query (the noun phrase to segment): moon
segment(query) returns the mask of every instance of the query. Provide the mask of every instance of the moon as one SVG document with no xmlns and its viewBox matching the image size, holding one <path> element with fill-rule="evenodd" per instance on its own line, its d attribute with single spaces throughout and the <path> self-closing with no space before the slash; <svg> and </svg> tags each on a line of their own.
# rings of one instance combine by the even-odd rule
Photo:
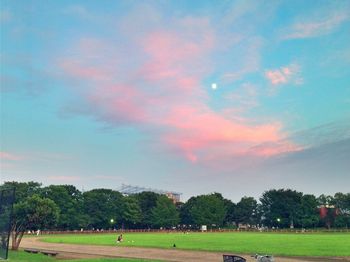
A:
<svg viewBox="0 0 350 262">
<path fill-rule="evenodd" d="M 212 83 L 211 86 L 211 87 L 213 90 L 217 89 L 217 84 L 216 83 Z"/>
</svg>

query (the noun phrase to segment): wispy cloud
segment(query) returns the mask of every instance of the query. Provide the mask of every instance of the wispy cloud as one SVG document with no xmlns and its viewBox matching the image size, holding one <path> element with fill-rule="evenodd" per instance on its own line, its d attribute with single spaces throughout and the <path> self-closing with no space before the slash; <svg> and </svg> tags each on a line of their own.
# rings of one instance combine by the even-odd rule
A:
<svg viewBox="0 0 350 262">
<path fill-rule="evenodd" d="M 81 19 L 95 21 L 102 19 L 103 17 L 95 14 L 89 10 L 83 5 L 75 4 L 68 6 L 63 10 L 63 14 L 68 15 Z"/>
<path fill-rule="evenodd" d="M 317 16 L 301 20 L 303 21 L 297 21 L 284 30 L 285 31 L 282 36 L 282 39 L 300 39 L 317 37 L 329 34 L 338 28 L 343 22 L 349 21 L 350 17 L 350 11 L 346 10 L 340 10 L 333 12 L 329 14 L 319 13 Z"/>
<path fill-rule="evenodd" d="M 7 152 L 1 151 L 0 152 L 0 159 L 2 160 L 6 160 L 15 161 L 20 160 L 23 158 L 19 155 Z"/>
<path fill-rule="evenodd" d="M 258 172 L 267 174 L 274 183 L 280 179 L 283 186 L 288 186 L 295 185 L 295 187 L 301 187 L 301 190 L 306 190 L 310 183 L 318 183 L 317 188 L 322 188 L 333 191 L 333 194 L 343 190 L 348 191 L 348 186 L 350 182 L 349 172 L 350 168 L 350 164 L 348 160 L 350 153 L 350 123 L 349 118 L 345 118 L 338 121 L 332 122 L 295 132 L 290 135 L 289 140 L 296 141 L 304 146 L 298 150 L 294 150 L 286 154 L 281 155 L 278 157 L 267 159 L 257 167 L 259 168 Z M 336 185 L 333 188 L 329 185 Z"/>
<path fill-rule="evenodd" d="M 35 96 L 43 94 L 44 92 L 49 86 L 52 87 L 52 83 L 55 78 L 55 74 L 48 69 L 38 65 L 38 61 L 34 59 L 33 54 L 29 52 L 30 53 L 20 53 L 15 55 L 6 53 L 1 53 L 0 56 L 1 62 L 3 65 L 3 70 L 0 71 L 0 92 L 13 92 L 22 93 L 29 96 Z"/>
<path fill-rule="evenodd" d="M 2 160 L 19 161 L 17 160 L 29 161 L 27 160 L 34 161 L 62 161 L 69 160 L 73 159 L 73 157 L 67 154 L 54 153 L 50 152 L 43 152 L 33 151 L 20 154 L 15 154 L 7 152 L 1 151 L 0 152 L 0 159 Z"/>
<path fill-rule="evenodd" d="M 323 145 L 350 139 L 350 118 L 345 118 L 340 121 L 336 121 L 311 128 L 302 130 L 289 135 L 291 139 L 300 143 L 304 144 L 306 148 L 318 147 Z"/>
<path fill-rule="evenodd" d="M 243 56 L 239 58 L 240 64 L 238 67 L 231 70 L 229 68 L 221 77 L 221 81 L 226 82 L 234 82 L 241 79 L 247 75 L 258 71 L 260 67 L 261 53 L 262 39 L 255 37 L 253 38 L 241 40 L 240 46 L 235 48 L 241 52 L 238 56 Z M 237 57 L 235 58 L 232 57 L 232 59 L 237 59 Z"/>
<path fill-rule="evenodd" d="M 258 106 L 259 104 L 258 98 L 259 96 L 259 87 L 251 83 L 243 83 L 243 84 L 233 91 L 228 93 L 224 98 L 230 104 L 234 103 L 236 107 L 232 108 L 233 107 L 224 109 L 224 113 L 231 116 L 232 118 L 232 115 L 237 115 L 237 113 L 240 113 L 248 111 Z"/>
</svg>

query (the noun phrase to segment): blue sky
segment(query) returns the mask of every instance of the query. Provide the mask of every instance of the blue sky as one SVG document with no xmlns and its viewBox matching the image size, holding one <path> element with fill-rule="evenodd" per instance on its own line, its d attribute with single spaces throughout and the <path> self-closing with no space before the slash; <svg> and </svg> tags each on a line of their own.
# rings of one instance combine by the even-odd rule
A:
<svg viewBox="0 0 350 262">
<path fill-rule="evenodd" d="M 142 3 L 138 1 L 2 1 L 0 17 L 1 29 L 1 180 L 38 181 L 44 184 L 74 184 L 80 189 L 104 187 L 117 189 L 122 183 L 177 191 L 183 193 L 183 199 L 198 194 L 218 192 L 236 201 L 243 195 L 258 197 L 265 190 L 272 188 L 290 188 L 317 195 L 324 193 L 347 192 L 350 185 L 350 120 L 350 1 L 301 1 L 150 1 Z"/>
</svg>

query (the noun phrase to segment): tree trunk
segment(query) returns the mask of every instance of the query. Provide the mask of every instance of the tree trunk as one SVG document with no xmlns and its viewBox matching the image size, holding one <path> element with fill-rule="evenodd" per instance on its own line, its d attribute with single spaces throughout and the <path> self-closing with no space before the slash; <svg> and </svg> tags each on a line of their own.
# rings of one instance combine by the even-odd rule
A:
<svg viewBox="0 0 350 262">
<path fill-rule="evenodd" d="M 24 234 L 24 230 L 23 227 L 14 225 L 12 228 L 11 233 L 12 243 L 11 250 L 17 251 L 19 247 L 21 241 Z"/>
<path fill-rule="evenodd" d="M 12 234 L 13 238 L 12 239 L 12 247 L 11 249 L 15 251 L 17 251 L 19 247 L 21 241 L 24 234 L 24 232 L 14 232 L 16 233 Z"/>
<path fill-rule="evenodd" d="M 18 238 L 17 236 L 17 240 L 16 247 L 18 251 L 18 248 L 23 237 L 24 233 L 24 231 L 21 231 L 19 234 Z"/>
<path fill-rule="evenodd" d="M 18 246 L 16 244 L 16 233 L 13 229 L 11 232 L 11 239 L 12 241 L 11 250 L 18 250 Z"/>
</svg>

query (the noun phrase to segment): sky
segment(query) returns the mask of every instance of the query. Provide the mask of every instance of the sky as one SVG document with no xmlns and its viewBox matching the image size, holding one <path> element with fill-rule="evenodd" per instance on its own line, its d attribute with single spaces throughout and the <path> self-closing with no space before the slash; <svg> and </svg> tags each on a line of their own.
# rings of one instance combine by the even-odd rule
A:
<svg viewBox="0 0 350 262">
<path fill-rule="evenodd" d="M 1 119 L 0 148 L 1 172 L 0 181 L 37 181 L 44 184 L 73 184 L 80 190 L 99 188 L 119 189 L 124 184 L 181 192 L 183 201 L 195 195 L 217 192 L 236 202 L 243 196 L 259 197 L 265 190 L 287 188 L 317 195 L 349 192 L 350 184 L 350 1 L 310 1 L 123 1 L 29 1 L 3 0 L 1 4 L 0 22 L 1 28 Z"/>
</svg>

